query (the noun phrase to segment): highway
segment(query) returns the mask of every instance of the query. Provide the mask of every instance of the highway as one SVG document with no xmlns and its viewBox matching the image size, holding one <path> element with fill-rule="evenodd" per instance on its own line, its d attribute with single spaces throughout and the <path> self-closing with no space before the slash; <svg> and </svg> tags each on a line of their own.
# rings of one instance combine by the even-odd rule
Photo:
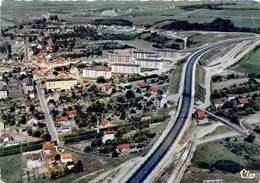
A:
<svg viewBox="0 0 260 183">
<path fill-rule="evenodd" d="M 184 76 L 183 87 L 181 90 L 182 96 L 180 96 L 180 103 L 178 104 L 177 111 L 180 111 L 176 115 L 175 121 L 171 121 L 174 123 L 166 135 L 163 140 L 158 146 L 142 164 L 142 165 L 138 167 L 132 175 L 128 178 L 127 183 L 140 183 L 145 181 L 150 174 L 163 158 L 176 141 L 177 138 L 183 133 L 183 129 L 188 121 L 189 116 L 190 118 L 190 113 L 193 106 L 193 90 L 194 86 L 193 82 L 194 66 L 202 55 L 210 50 L 224 45 L 229 43 L 234 43 L 240 40 L 236 40 L 230 41 L 230 40 L 225 42 L 214 44 L 201 49 L 197 51 L 189 57 L 186 66 Z"/>
</svg>

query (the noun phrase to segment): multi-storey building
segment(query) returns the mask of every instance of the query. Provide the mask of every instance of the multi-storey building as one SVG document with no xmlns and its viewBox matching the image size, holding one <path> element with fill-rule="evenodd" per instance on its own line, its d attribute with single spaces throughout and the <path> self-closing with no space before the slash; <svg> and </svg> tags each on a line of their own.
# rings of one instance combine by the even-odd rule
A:
<svg viewBox="0 0 260 183">
<path fill-rule="evenodd" d="M 139 73 L 141 72 L 140 67 L 141 69 L 140 65 L 136 64 L 128 63 L 114 63 L 110 66 L 112 66 L 112 73 L 116 73 L 131 74 Z"/>
<path fill-rule="evenodd" d="M 141 66 L 141 68 L 157 69 L 161 69 L 163 67 L 163 63 L 161 59 L 155 58 L 151 59 L 153 58 L 146 58 L 142 59 L 137 59 L 136 58 L 135 63 Z"/>
<path fill-rule="evenodd" d="M 110 79 L 112 76 L 111 69 L 107 68 L 87 68 L 83 69 L 83 77 L 92 78 L 104 77 L 106 79 Z"/>
<path fill-rule="evenodd" d="M 77 85 L 77 80 L 72 78 L 63 78 L 59 79 L 48 79 L 45 81 L 45 85 L 47 89 L 58 89 L 62 90 L 62 89 L 66 90 L 70 89 L 76 85 Z"/>
</svg>

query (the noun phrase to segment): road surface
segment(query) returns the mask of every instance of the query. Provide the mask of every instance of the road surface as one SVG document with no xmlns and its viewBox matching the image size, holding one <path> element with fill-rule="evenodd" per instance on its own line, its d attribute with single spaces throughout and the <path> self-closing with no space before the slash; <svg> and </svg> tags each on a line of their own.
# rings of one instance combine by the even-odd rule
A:
<svg viewBox="0 0 260 183">
<path fill-rule="evenodd" d="M 126 182 L 129 183 L 140 183 L 145 181 L 150 174 L 163 158 L 169 150 L 173 145 L 178 137 L 183 133 L 183 129 L 188 121 L 190 114 L 191 110 L 190 110 L 193 106 L 193 99 L 192 97 L 194 85 L 193 84 L 194 65 L 202 55 L 210 50 L 227 44 L 234 43 L 240 40 L 235 40 L 231 41 L 227 41 L 220 43 L 214 44 L 210 46 L 201 49 L 196 52 L 191 56 L 189 58 L 187 62 L 185 73 L 184 82 L 182 93 L 182 99 L 178 106 L 179 110 L 176 120 L 163 140 L 158 146 L 151 154 L 142 164 L 131 176 Z"/>
<path fill-rule="evenodd" d="M 57 143 L 61 143 L 60 142 L 56 128 L 54 124 L 54 122 L 49 110 L 47 102 L 45 98 L 44 91 L 40 88 L 39 84 L 36 84 L 37 95 L 38 95 L 41 107 L 44 113 L 45 117 L 45 119 L 48 131 L 51 137 L 52 141 L 56 141 Z"/>
</svg>

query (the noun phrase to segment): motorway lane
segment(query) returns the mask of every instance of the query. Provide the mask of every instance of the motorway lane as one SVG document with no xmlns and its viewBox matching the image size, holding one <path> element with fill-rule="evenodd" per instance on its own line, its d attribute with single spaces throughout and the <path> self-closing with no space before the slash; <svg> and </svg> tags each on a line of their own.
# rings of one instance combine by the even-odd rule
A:
<svg viewBox="0 0 260 183">
<path fill-rule="evenodd" d="M 196 62 L 202 54 L 213 48 L 218 46 L 209 46 L 211 47 L 204 48 L 196 52 L 189 58 L 185 73 L 186 74 L 184 82 L 184 89 L 182 97 L 182 102 L 180 106 L 180 111 L 178 115 L 177 119 L 167 135 L 166 136 L 164 140 L 159 145 L 156 149 L 145 161 L 135 172 L 127 181 L 127 183 L 140 183 L 145 181 L 145 180 L 152 171 L 158 164 L 174 143 L 177 138 L 178 137 L 180 132 L 183 128 L 187 119 L 189 116 L 190 109 L 193 104 L 192 103 L 192 91 L 193 85 L 192 81 L 193 73 L 193 67 Z"/>
</svg>

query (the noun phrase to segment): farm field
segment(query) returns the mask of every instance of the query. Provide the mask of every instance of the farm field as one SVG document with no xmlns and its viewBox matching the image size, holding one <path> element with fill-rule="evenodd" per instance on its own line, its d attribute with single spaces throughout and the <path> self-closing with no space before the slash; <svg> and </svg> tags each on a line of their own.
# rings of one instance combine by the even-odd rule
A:
<svg viewBox="0 0 260 183">
<path fill-rule="evenodd" d="M 237 70 L 242 72 L 249 73 L 260 74 L 260 59 L 259 61 L 260 55 L 260 47 L 258 47 L 252 51 L 243 58 L 241 60 L 238 64 L 238 65 L 234 67 Z"/>
<path fill-rule="evenodd" d="M 142 2 L 115 2 L 111 1 L 107 2 L 88 2 L 82 1 L 70 2 L 30 1 L 31 2 L 19 1 L 14 3 L 13 0 L 8 1 L 3 1 L 1 9 L 1 19 L 2 27 L 13 25 L 23 22 L 25 22 L 38 16 L 39 14 L 44 15 L 48 12 L 60 14 L 62 18 L 72 22 L 86 23 L 98 18 L 111 19 L 124 19 L 132 21 L 136 25 L 152 25 L 157 22 L 170 19 L 187 20 L 190 22 L 209 22 L 218 17 L 232 20 L 236 26 L 255 28 L 260 27 L 260 4 L 246 3 L 237 3 L 234 5 L 224 5 L 222 10 L 213 10 L 202 8 L 190 11 L 186 11 L 180 7 L 182 6 L 202 3 L 200 2 L 152 2 L 148 3 Z M 116 10 L 116 14 L 112 16 L 106 16 L 101 13 L 105 10 Z"/>
</svg>

